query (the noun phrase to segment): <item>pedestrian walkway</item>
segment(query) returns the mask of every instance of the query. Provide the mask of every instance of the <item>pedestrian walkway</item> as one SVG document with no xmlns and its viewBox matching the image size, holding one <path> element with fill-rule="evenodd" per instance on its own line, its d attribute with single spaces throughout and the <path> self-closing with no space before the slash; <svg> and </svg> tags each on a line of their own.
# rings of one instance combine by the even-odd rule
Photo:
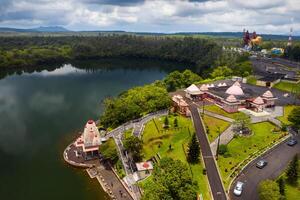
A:
<svg viewBox="0 0 300 200">
<path fill-rule="evenodd" d="M 220 144 L 228 144 L 233 138 L 235 134 L 233 130 L 234 125 L 230 125 L 220 136 Z M 217 137 L 210 145 L 212 151 L 215 156 L 216 154 L 218 142 L 219 137 Z"/>
<path fill-rule="evenodd" d="M 216 118 L 226 121 L 231 123 L 234 122 L 234 119 L 221 115 L 215 113 L 205 110 L 204 113 L 206 115 Z M 204 109 L 200 109 L 201 114 L 203 112 L 202 110 Z"/>
</svg>

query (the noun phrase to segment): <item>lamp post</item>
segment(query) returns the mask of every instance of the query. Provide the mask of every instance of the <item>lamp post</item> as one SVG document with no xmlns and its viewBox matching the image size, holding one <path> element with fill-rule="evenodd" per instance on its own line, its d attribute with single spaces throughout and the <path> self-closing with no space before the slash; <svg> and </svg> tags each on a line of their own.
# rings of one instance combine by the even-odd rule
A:
<svg viewBox="0 0 300 200">
<path fill-rule="evenodd" d="M 218 125 L 217 129 L 218 135 L 218 140 L 216 154 L 216 160 L 218 160 L 219 149 L 220 137 L 220 128 Z"/>
</svg>

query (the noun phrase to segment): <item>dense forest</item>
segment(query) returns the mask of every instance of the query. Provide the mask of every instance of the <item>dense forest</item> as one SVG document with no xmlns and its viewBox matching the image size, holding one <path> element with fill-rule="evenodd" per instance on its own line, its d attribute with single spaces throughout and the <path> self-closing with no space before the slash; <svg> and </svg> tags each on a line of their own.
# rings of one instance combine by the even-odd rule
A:
<svg viewBox="0 0 300 200">
<path fill-rule="evenodd" d="M 5 68 L 36 66 L 40 64 L 45 64 L 61 62 L 68 60 L 83 59 L 117 57 L 152 58 L 190 63 L 195 66 L 198 72 L 208 68 L 213 65 L 214 61 L 222 52 L 222 48 L 212 40 L 189 37 L 170 37 L 148 36 L 120 35 L 108 35 L 110 36 L 87 37 L 78 37 L 74 36 L 70 37 L 0 37 L 0 67 Z"/>
</svg>

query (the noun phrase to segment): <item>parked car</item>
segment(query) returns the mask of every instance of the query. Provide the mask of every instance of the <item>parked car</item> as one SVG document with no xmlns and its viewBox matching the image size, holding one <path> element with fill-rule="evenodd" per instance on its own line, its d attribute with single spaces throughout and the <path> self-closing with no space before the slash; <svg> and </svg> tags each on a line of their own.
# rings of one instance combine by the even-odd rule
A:
<svg viewBox="0 0 300 200">
<path fill-rule="evenodd" d="M 234 189 L 233 193 L 237 196 L 241 196 L 243 188 L 244 183 L 240 181 L 238 181 Z"/>
<path fill-rule="evenodd" d="M 264 168 L 267 164 L 267 161 L 265 160 L 260 160 L 256 163 L 256 167 L 260 169 Z"/>
<path fill-rule="evenodd" d="M 296 139 L 292 139 L 288 141 L 287 144 L 287 145 L 292 146 L 296 145 L 297 144 L 297 140 Z"/>
</svg>

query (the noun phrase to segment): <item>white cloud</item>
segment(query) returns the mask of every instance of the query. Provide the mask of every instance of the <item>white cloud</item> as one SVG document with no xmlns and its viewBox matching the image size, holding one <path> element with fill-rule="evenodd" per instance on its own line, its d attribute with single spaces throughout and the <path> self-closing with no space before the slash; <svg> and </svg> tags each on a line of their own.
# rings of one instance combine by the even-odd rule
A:
<svg viewBox="0 0 300 200">
<path fill-rule="evenodd" d="M 249 1 L 241 0 L 224 0 L 202 1 L 174 0 L 124 0 L 126 1 L 116 0 L 111 1 L 105 0 L 18 0 L 9 1 L 5 0 L 0 5 L 0 9 L 5 7 L 4 12 L 0 12 L 0 26 L 20 26 L 31 27 L 39 25 L 62 25 L 68 28 L 78 30 L 86 29 L 93 30 L 114 30 L 118 29 L 130 31 L 176 32 L 181 31 L 240 31 L 244 28 L 255 30 L 258 32 L 275 33 L 288 33 L 290 25 L 295 29 L 299 28 L 300 20 L 300 1 L 296 0 L 253 0 Z M 292 23 L 290 18 L 294 18 Z"/>
</svg>

